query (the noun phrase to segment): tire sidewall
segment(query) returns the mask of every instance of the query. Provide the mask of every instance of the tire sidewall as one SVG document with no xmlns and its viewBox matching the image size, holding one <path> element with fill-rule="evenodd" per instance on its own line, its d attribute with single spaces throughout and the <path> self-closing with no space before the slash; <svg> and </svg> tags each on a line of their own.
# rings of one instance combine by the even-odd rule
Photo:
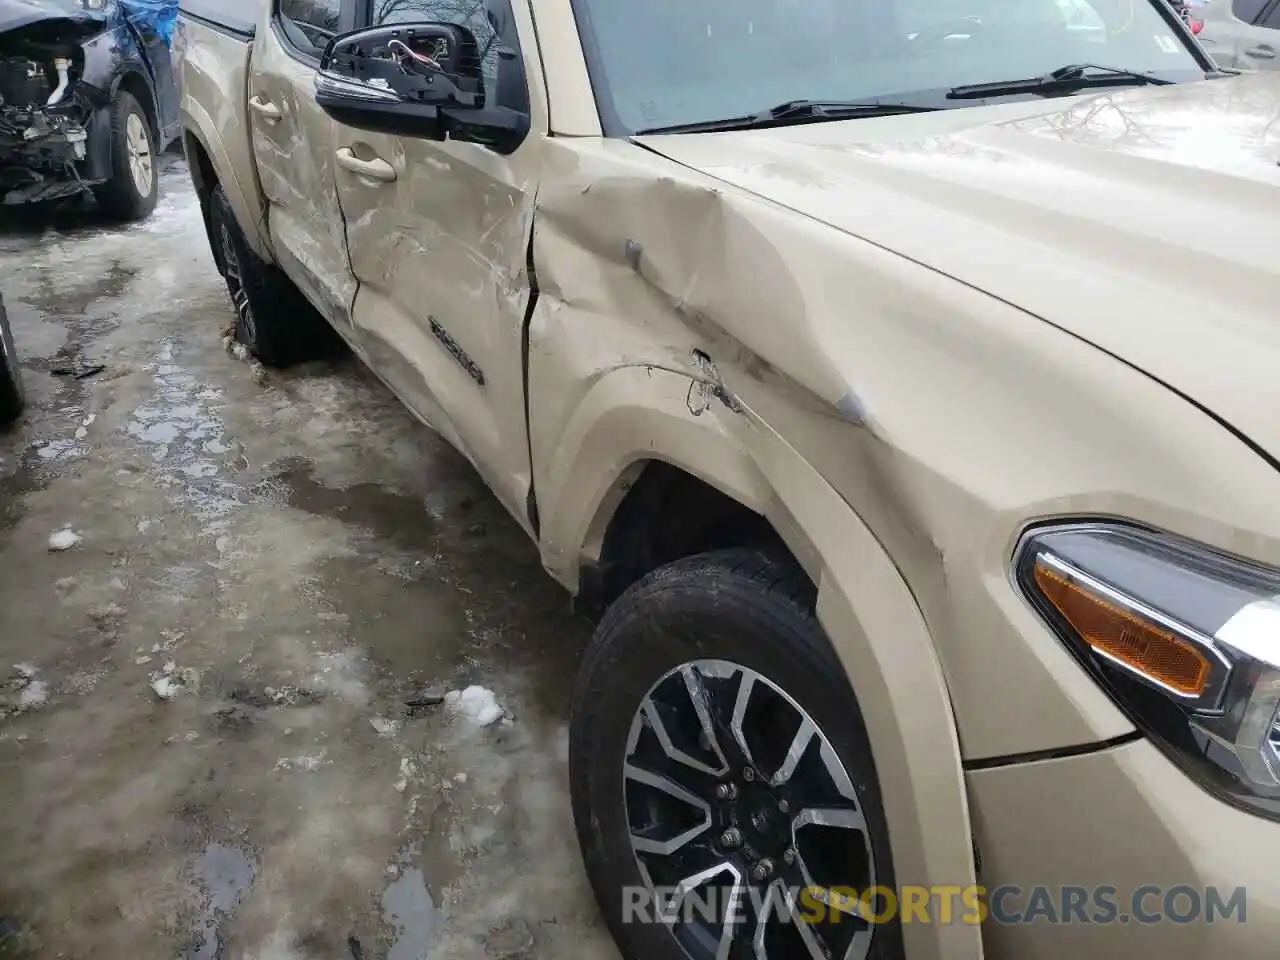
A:
<svg viewBox="0 0 1280 960">
<path fill-rule="evenodd" d="M 155 208 L 158 198 L 159 172 L 156 137 L 144 108 L 129 91 L 120 90 L 112 106 L 111 136 L 112 178 L 100 192 L 100 202 L 104 202 L 111 213 L 128 220 L 137 220 L 148 216 Z M 138 116 L 147 140 L 152 164 L 150 190 L 144 194 L 137 186 L 129 163 L 128 128 L 129 117 Z"/>
<path fill-rule="evenodd" d="M 218 184 L 207 196 L 207 229 L 215 263 L 223 276 L 236 313 L 235 339 L 251 350 L 265 366 L 286 367 L 300 361 L 338 355 L 345 342 L 282 271 L 261 259 L 251 246 L 222 186 Z M 227 262 L 221 248 L 224 226 L 227 232 L 239 272 L 244 307 L 253 323 L 247 326 L 237 302 L 235 283 L 227 275 Z"/>
<path fill-rule="evenodd" d="M 227 273 L 226 255 L 223 248 L 223 231 L 227 233 L 238 273 L 241 295 L 245 298 L 244 309 L 249 313 L 252 323 L 246 324 L 238 308 L 236 312 L 235 339 L 256 353 L 260 350 L 261 320 L 259 316 L 256 291 L 259 285 L 259 278 L 256 273 L 257 264 L 243 237 L 228 198 L 220 186 L 213 191 L 210 200 L 210 238 L 216 264 L 223 275 L 234 309 L 237 292 L 234 281 Z"/>
<path fill-rule="evenodd" d="M 0 301 L 0 423 L 7 423 L 18 416 L 22 409 L 24 399 L 20 366 L 7 315 L 2 301 Z"/>
<path fill-rule="evenodd" d="M 894 881 L 888 835 L 870 746 L 854 695 L 843 670 L 813 618 L 768 598 L 752 602 L 751 593 L 761 587 L 726 577 L 705 578 L 693 572 L 698 565 L 683 563 L 686 572 L 665 570 L 633 587 L 608 613 L 598 629 L 592 653 L 579 679 L 570 739 L 570 767 L 574 812 L 587 869 L 611 930 L 625 954 L 637 960 L 684 960 L 685 954 L 664 927 L 653 923 L 623 923 L 623 889 L 644 884 L 630 846 L 622 771 L 627 740 L 635 713 L 654 683 L 677 666 L 698 659 L 724 659 L 755 671 L 777 684 L 809 714 L 838 753 L 854 785 L 867 820 L 876 864 L 876 884 L 893 888 Z M 877 927 L 870 956 L 878 960 L 901 958 L 901 932 L 896 922 Z"/>
</svg>

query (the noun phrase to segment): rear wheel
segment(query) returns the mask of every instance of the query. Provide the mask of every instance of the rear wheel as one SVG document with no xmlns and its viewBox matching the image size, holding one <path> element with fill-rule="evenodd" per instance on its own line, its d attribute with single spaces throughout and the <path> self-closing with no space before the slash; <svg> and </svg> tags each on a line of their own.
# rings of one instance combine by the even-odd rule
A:
<svg viewBox="0 0 1280 960">
<path fill-rule="evenodd" d="M 94 188 L 95 196 L 100 206 L 109 216 L 126 221 L 142 220 L 153 212 L 157 203 L 158 191 L 155 138 L 145 111 L 134 96 L 126 91 L 120 91 L 111 108 L 111 147 L 112 173 L 106 182 Z"/>
<path fill-rule="evenodd" d="M 581 670 L 571 723 L 570 762 L 575 821 L 584 858 L 598 901 L 626 958 L 641 960 L 902 960 L 898 921 L 871 923 L 889 905 L 877 898 L 859 902 L 874 887 L 893 889 L 894 878 L 885 819 L 869 743 L 852 689 L 813 613 L 814 588 L 794 565 L 745 549 L 694 556 L 663 567 L 628 590 L 603 617 Z"/>
<path fill-rule="evenodd" d="M 209 198 L 209 232 L 215 260 L 223 276 L 236 313 L 235 337 L 268 366 L 282 367 L 306 360 L 331 355 L 340 348 L 341 340 L 329 325 L 283 273 L 257 256 L 248 244 L 222 187 L 218 185 Z"/>
<path fill-rule="evenodd" d="M 3 301 L 0 299 L 0 426 L 7 425 L 17 418 L 23 409 L 24 401 L 19 363 Z"/>
</svg>

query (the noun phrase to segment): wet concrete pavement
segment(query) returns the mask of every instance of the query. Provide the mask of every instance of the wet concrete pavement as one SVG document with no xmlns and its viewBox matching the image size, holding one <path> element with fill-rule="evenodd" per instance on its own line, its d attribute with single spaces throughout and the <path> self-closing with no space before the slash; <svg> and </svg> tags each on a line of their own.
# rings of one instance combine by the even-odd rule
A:
<svg viewBox="0 0 1280 960">
<path fill-rule="evenodd" d="M 570 613 L 566 594 L 542 573 L 535 550 L 462 459 L 417 422 L 353 358 L 269 374 L 230 356 L 221 342 L 231 311 L 212 262 L 182 159 L 168 156 L 156 216 L 125 230 L 72 218 L 0 236 L 0 283 L 22 357 L 31 410 L 0 443 L 0 957 L 144 958 L 391 958 L 617 960 L 590 899 L 573 836 L 566 789 L 566 715 L 572 676 L 589 627 Z M 452 704 L 406 707 L 425 688 L 461 689 L 473 683 L 493 692 L 506 715 L 485 727 Z M 81 540 L 69 550 L 51 551 L 50 535 L 68 529 Z"/>
</svg>

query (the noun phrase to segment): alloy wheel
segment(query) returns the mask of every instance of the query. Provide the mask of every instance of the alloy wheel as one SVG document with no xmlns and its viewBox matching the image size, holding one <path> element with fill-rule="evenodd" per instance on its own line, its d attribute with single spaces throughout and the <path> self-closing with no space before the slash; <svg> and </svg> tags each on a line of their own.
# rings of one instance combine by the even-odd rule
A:
<svg viewBox="0 0 1280 960">
<path fill-rule="evenodd" d="M 126 148 L 130 172 L 135 187 L 140 197 L 149 197 L 152 189 L 154 173 L 150 140 L 142 117 L 136 113 L 130 113 L 126 122 Z"/>
<path fill-rule="evenodd" d="M 861 960 L 868 955 L 874 933 L 875 902 L 862 897 L 876 885 L 875 857 L 860 802 L 850 777 L 827 737 L 797 701 L 763 675 L 728 660 L 701 660 L 684 664 L 665 675 L 648 691 L 632 722 L 623 777 L 627 819 L 633 852 L 656 911 L 691 960 L 789 960 L 798 956 L 822 960 Z"/>
<path fill-rule="evenodd" d="M 255 320 L 244 283 L 242 269 L 233 238 L 228 224 L 224 222 L 219 224 L 219 240 L 224 277 L 238 318 L 237 329 L 240 339 L 248 345 L 253 347 L 257 342 L 257 336 Z"/>
</svg>

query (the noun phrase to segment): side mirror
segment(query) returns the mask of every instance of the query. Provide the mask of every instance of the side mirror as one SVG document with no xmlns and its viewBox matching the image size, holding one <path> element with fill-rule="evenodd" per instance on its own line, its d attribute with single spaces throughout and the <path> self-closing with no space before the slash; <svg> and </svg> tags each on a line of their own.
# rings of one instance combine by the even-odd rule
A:
<svg viewBox="0 0 1280 960">
<path fill-rule="evenodd" d="M 502 154 L 514 151 L 529 132 L 529 114 L 507 108 L 487 106 L 479 46 L 474 35 L 464 26 L 445 23 L 422 23 L 366 28 L 334 38 L 325 48 L 315 82 L 317 104 L 337 122 L 357 129 L 441 141 L 452 138 L 480 143 Z"/>
</svg>

